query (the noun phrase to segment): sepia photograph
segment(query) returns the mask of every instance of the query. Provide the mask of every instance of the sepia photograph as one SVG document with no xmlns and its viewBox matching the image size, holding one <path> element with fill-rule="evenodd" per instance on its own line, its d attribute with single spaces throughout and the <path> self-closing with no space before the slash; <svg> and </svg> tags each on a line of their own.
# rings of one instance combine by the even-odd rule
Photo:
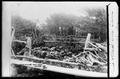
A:
<svg viewBox="0 0 120 79">
<path fill-rule="evenodd" d="M 46 79 L 52 78 L 59 79 L 64 78 L 62 79 L 67 79 L 85 77 L 117 77 L 118 75 L 118 18 L 118 7 L 116 2 L 79 2 L 81 1 L 76 2 L 72 1 L 56 2 L 15 2 L 3 1 L 2 4 L 2 37 L 2 75 L 5 77 L 43 77 Z"/>
</svg>

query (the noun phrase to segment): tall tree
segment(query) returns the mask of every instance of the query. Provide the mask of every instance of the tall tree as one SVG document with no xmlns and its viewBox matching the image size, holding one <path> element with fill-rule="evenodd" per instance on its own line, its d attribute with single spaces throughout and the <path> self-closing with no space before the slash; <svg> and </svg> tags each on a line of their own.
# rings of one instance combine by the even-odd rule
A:
<svg viewBox="0 0 120 79">
<path fill-rule="evenodd" d="M 102 8 L 98 8 L 96 9 L 86 9 L 87 14 L 88 12 L 88 17 L 90 17 L 95 18 L 95 22 L 93 23 L 93 27 L 97 27 L 99 29 L 97 34 L 98 34 L 100 41 L 103 42 L 107 39 L 107 21 L 106 16 L 107 18 L 106 14 L 106 10 Z"/>
</svg>

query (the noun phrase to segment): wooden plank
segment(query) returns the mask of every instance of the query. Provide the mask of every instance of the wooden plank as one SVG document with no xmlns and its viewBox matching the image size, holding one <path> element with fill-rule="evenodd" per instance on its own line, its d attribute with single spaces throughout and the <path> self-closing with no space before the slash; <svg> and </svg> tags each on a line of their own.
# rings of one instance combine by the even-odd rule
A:
<svg viewBox="0 0 120 79">
<path fill-rule="evenodd" d="M 30 48 L 29 49 L 29 56 L 31 56 L 31 50 L 32 42 L 31 37 L 26 37 L 27 39 L 27 43 L 26 47 Z"/>
<path fill-rule="evenodd" d="M 90 41 L 91 35 L 92 34 L 88 33 L 85 43 L 85 47 L 83 48 L 87 48 Z"/>
<path fill-rule="evenodd" d="M 26 43 L 26 41 L 23 41 L 15 39 L 15 40 L 12 41 L 14 42 L 18 42 L 27 44 Z"/>
<path fill-rule="evenodd" d="M 11 64 L 15 64 L 22 65 L 29 67 L 40 69 L 45 70 L 56 72 L 68 74 L 72 75 L 81 76 L 95 77 L 107 77 L 107 73 L 102 73 L 89 71 L 74 69 L 60 67 L 49 65 L 37 63 L 35 63 L 27 61 L 23 61 L 12 59 L 11 60 Z"/>
<path fill-rule="evenodd" d="M 67 62 L 58 60 L 50 59 L 46 59 L 34 57 L 22 56 L 18 55 L 20 56 L 15 55 L 17 56 L 13 56 L 11 57 L 18 58 L 26 58 L 36 60 L 45 60 L 43 61 L 47 60 L 45 61 L 57 62 L 68 64 L 78 65 L 79 63 Z"/>
</svg>

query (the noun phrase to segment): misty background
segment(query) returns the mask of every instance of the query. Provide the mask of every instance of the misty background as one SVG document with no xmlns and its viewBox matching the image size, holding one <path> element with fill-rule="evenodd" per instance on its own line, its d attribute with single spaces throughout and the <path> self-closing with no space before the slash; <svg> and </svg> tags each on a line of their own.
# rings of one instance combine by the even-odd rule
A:
<svg viewBox="0 0 120 79">
<path fill-rule="evenodd" d="M 24 36 L 28 36 L 32 37 L 33 43 L 33 44 L 42 43 L 44 38 L 40 37 L 43 35 L 49 35 L 66 36 L 70 35 L 81 36 L 87 36 L 88 32 L 92 34 L 92 39 L 94 40 L 95 38 L 95 42 L 101 42 L 99 43 L 106 42 L 107 38 L 107 22 L 106 17 L 107 19 L 106 12 L 106 5 L 107 3 L 100 2 L 96 3 L 86 2 L 37 2 L 39 3 L 31 2 L 27 2 L 23 3 L 21 2 L 17 2 L 15 3 L 10 3 L 11 7 L 12 19 L 11 18 L 12 25 L 15 29 L 15 37 L 18 39 L 23 40 Z"/>
</svg>

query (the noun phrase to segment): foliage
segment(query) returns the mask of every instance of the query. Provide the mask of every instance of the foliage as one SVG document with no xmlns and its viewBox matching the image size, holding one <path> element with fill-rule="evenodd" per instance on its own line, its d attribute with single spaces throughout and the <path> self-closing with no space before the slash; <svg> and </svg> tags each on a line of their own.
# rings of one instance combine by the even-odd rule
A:
<svg viewBox="0 0 120 79">
<path fill-rule="evenodd" d="M 88 33 L 92 33 L 92 35 L 94 39 L 98 39 L 102 42 L 106 41 L 107 27 L 106 14 L 104 13 L 106 13 L 104 9 L 86 9 L 86 11 L 88 14 L 88 16 L 84 17 L 80 16 L 80 17 L 72 15 L 62 14 L 54 14 L 49 17 L 46 21 L 47 25 L 46 23 L 46 26 L 50 34 L 63 35 L 69 35 L 73 34 L 74 35 L 77 31 L 78 36 L 79 35 L 83 33 L 86 35 Z"/>
<path fill-rule="evenodd" d="M 51 15 L 48 19 L 47 17 L 46 24 L 41 25 L 42 29 L 40 29 L 36 27 L 36 23 L 33 22 L 20 17 L 21 16 L 13 16 L 12 19 L 12 26 L 15 27 L 15 37 L 17 38 L 21 38 L 26 35 L 29 36 L 31 36 L 33 40 L 33 44 L 37 44 L 43 42 L 43 40 L 41 36 L 45 34 L 60 35 L 64 36 L 71 35 L 76 35 L 80 36 L 79 35 L 85 36 L 88 34 L 86 33 L 91 33 L 93 39 L 97 39 L 101 42 L 102 42 L 106 41 L 107 37 L 107 29 L 106 14 L 105 10 L 100 8 L 101 9 L 85 9 L 85 10 L 88 15 L 88 16 L 83 17 L 81 16 L 77 17 L 79 16 L 70 15 L 66 14 L 55 14 Z"/>
<path fill-rule="evenodd" d="M 25 36 L 33 37 L 32 38 L 32 43 L 34 47 L 35 45 L 33 44 L 37 44 L 41 43 L 40 37 L 43 33 L 40 29 L 36 27 L 36 23 L 33 22 L 29 20 L 23 18 L 19 16 L 12 16 L 12 24 L 11 22 L 12 25 L 15 29 L 15 35 L 14 33 L 15 38 L 21 40 L 25 40 L 26 39 Z"/>
<path fill-rule="evenodd" d="M 95 17 L 96 19 L 95 18 L 95 23 L 93 24 L 95 28 L 95 25 L 98 29 L 99 27 L 98 33 L 100 40 L 100 41 L 104 42 L 107 38 L 107 19 L 105 18 L 107 18 L 106 14 L 106 10 L 101 8 L 97 9 L 99 8 L 95 9 L 86 9 L 87 14 L 88 12 L 88 17 Z"/>
<path fill-rule="evenodd" d="M 15 37 L 27 35 L 30 36 L 33 36 L 34 31 L 35 27 L 35 23 L 33 23 L 33 22 L 20 17 L 21 16 L 12 16 L 12 24 L 11 22 L 12 25 L 15 29 Z M 28 34 L 29 34 L 30 35 L 28 35 Z"/>
</svg>

